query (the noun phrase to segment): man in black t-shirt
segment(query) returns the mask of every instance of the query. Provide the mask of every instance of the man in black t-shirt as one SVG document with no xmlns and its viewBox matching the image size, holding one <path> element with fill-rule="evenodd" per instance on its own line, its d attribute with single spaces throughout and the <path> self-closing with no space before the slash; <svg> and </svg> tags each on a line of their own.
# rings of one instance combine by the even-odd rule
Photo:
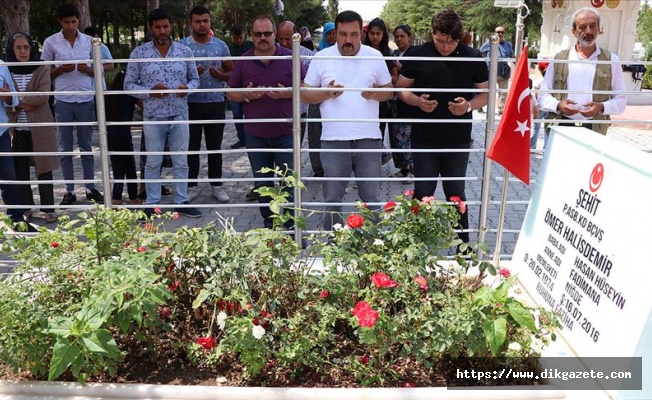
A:
<svg viewBox="0 0 652 400">
<path fill-rule="evenodd" d="M 414 108 L 413 114 L 417 120 L 412 124 L 411 145 L 413 149 L 469 149 L 471 145 L 472 110 L 480 108 L 487 104 L 488 94 L 469 92 L 469 89 L 488 89 L 488 69 L 479 52 L 459 42 L 464 32 L 459 14 L 450 9 L 445 9 L 433 17 L 432 22 L 433 41 L 413 48 L 408 57 L 479 57 L 478 61 L 463 61 L 447 60 L 419 61 L 406 59 L 403 64 L 396 88 L 414 88 L 414 90 L 398 92 L 400 99 Z M 413 155 L 415 177 L 455 177 L 461 180 L 443 180 L 443 189 L 447 200 L 458 197 L 465 202 L 465 177 L 469 156 L 469 152 L 434 152 L 430 153 L 416 152 Z M 420 199 L 427 196 L 433 196 L 437 185 L 437 180 L 415 181 L 414 197 Z M 461 213 L 460 225 L 464 230 L 468 229 L 468 213 Z M 418 122 L 422 119 L 451 120 L 468 120 L 468 122 Z M 469 241 L 469 232 L 463 232 L 458 235 L 465 242 Z M 444 89 L 452 91 L 430 92 L 422 89 Z"/>
</svg>

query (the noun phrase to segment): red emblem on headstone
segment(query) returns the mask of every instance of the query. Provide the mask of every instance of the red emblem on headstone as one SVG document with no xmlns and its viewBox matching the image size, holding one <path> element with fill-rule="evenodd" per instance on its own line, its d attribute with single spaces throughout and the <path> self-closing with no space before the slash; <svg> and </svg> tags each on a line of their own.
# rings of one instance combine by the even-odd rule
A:
<svg viewBox="0 0 652 400">
<path fill-rule="evenodd" d="M 598 8 L 602 7 L 604 4 L 605 0 L 591 0 L 591 3 L 593 7 Z"/>
<path fill-rule="evenodd" d="M 552 0 L 551 2 L 552 8 L 556 8 L 557 6 L 557 0 Z"/>
<path fill-rule="evenodd" d="M 602 183 L 604 176 L 604 168 L 602 164 L 598 163 L 594 167 L 590 177 L 589 184 L 589 188 L 591 192 L 595 193 L 600 187 Z"/>
</svg>

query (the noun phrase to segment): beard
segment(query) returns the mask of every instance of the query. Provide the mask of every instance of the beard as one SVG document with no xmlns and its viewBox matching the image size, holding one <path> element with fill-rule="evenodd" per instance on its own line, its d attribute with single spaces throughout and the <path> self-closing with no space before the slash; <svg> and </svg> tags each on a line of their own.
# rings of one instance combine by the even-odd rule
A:
<svg viewBox="0 0 652 400">
<path fill-rule="evenodd" d="M 595 36 L 591 36 L 587 35 L 581 36 L 578 35 L 576 38 L 578 43 L 580 47 L 586 48 L 587 47 L 591 47 L 595 45 L 597 41 L 597 37 Z"/>
<path fill-rule="evenodd" d="M 155 42 L 159 45 L 164 45 L 168 44 L 171 40 L 171 37 L 169 36 L 159 36 L 154 38 Z"/>
<path fill-rule="evenodd" d="M 208 30 L 204 31 L 193 31 L 193 34 L 200 37 L 204 37 L 208 35 Z"/>
</svg>

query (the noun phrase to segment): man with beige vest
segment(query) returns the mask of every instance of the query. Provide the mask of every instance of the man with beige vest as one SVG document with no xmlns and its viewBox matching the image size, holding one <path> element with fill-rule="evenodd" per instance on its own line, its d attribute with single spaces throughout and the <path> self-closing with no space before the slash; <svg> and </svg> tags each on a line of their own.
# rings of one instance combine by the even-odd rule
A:
<svg viewBox="0 0 652 400">
<path fill-rule="evenodd" d="M 550 118 L 559 118 L 559 124 L 569 124 L 586 127 L 602 134 L 606 134 L 609 123 L 594 123 L 590 121 L 602 121 L 610 119 L 610 115 L 623 113 L 626 106 L 625 86 L 622 69 L 617 55 L 597 46 L 597 38 L 600 33 L 600 14 L 593 8 L 581 8 L 574 12 L 571 18 L 573 35 L 577 40 L 573 48 L 558 53 L 550 64 L 543 79 L 539 101 L 540 108 L 545 111 L 550 111 Z M 568 91 L 571 93 L 555 93 L 555 91 Z M 598 63 L 594 61 L 610 61 L 610 63 Z M 569 62 L 561 62 L 557 60 L 568 60 Z M 607 91 L 612 93 L 599 93 Z"/>
</svg>

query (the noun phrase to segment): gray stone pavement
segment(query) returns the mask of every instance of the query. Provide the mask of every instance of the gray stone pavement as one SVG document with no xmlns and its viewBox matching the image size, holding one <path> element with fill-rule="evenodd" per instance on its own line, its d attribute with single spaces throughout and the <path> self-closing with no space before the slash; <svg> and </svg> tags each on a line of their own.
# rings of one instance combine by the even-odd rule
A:
<svg viewBox="0 0 652 400">
<path fill-rule="evenodd" d="M 166 229 L 174 229 L 180 226 L 202 226 L 217 219 L 219 215 L 231 221 L 236 230 L 241 231 L 262 227 L 262 221 L 257 202 L 246 202 L 245 194 L 253 187 L 253 179 L 245 149 L 231 150 L 229 146 L 237 141 L 234 125 L 227 122 L 223 141 L 224 157 L 223 177 L 224 181 L 223 189 L 231 198 L 230 203 L 221 204 L 212 198 L 209 182 L 199 182 L 200 196 L 193 204 L 204 212 L 202 217 L 193 219 L 183 216 L 176 221 L 166 222 Z M 472 240 L 476 239 L 479 219 L 484 152 L 478 150 L 484 149 L 486 119 L 485 114 L 474 112 L 473 143 L 467 174 L 467 200 Z M 532 188 L 512 178 L 509 182 L 504 229 L 501 251 L 502 258 L 510 258 L 517 240 L 521 224 L 524 218 Z M 621 120 L 637 119 L 639 123 L 615 124 L 611 127 L 608 136 L 616 140 L 623 141 L 646 152 L 652 152 L 652 132 L 649 128 L 652 123 L 652 106 L 630 106 L 627 115 L 619 116 Z M 502 167 L 493 162 L 490 186 L 490 197 L 488 211 L 488 230 L 485 240 L 493 254 L 498 223 L 503 171 Z M 312 172 L 307 153 L 303 153 L 301 168 L 307 188 L 302 193 L 305 209 L 321 210 L 322 206 L 314 203 L 323 202 L 319 178 L 311 178 Z M 382 167 L 382 175 L 389 178 L 381 183 L 381 200 L 389 200 L 407 189 L 412 189 L 413 185 L 391 177 L 397 170 L 391 162 Z M 82 208 L 92 206 L 84 197 L 82 185 L 77 184 L 78 201 L 75 208 L 59 209 L 60 213 L 73 215 Z M 535 180 L 541 161 L 540 152 L 531 156 L 531 178 Z M 308 231 L 318 230 L 321 225 L 320 215 L 317 213 L 307 218 Z M 36 206 L 31 223 L 37 226 L 55 227 L 46 224 Z M 344 202 L 356 202 L 357 194 L 351 181 Z M 55 184 L 55 201 L 59 203 L 64 193 L 64 184 Z M 200 179 L 207 179 L 206 156 L 201 158 Z M 140 127 L 133 127 L 134 147 L 138 148 L 140 141 Z M 97 177 L 101 176 L 99 150 L 96 137 L 95 149 L 99 153 L 95 158 Z M 74 159 L 76 179 L 81 179 L 80 158 Z M 172 202 L 173 196 L 165 196 L 160 207 L 164 208 Z M 163 169 L 163 179 L 172 179 L 171 169 Z M 440 184 L 434 196 L 440 199 L 445 198 Z M 62 179 L 60 169 L 54 173 L 54 180 Z M 34 184 L 35 199 L 38 205 L 38 192 Z M 537 148 L 542 148 L 543 142 L 541 137 Z M 345 208 L 345 212 L 353 210 L 352 206 Z M 229 110 L 226 118 L 232 118 Z M 0 262 L 6 257 L 0 255 Z M 98 182 L 97 187 L 101 189 L 102 185 Z M 303 147 L 307 147 L 307 138 Z M 126 187 L 123 193 L 126 199 Z M 166 185 L 171 188 L 172 183 Z"/>
</svg>

